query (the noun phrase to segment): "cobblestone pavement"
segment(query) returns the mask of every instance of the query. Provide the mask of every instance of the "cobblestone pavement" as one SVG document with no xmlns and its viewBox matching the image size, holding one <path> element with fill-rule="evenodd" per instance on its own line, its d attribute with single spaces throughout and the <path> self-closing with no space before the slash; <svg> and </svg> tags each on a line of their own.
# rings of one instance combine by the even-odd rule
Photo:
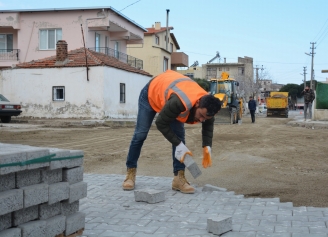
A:
<svg viewBox="0 0 328 237">
<path fill-rule="evenodd" d="M 122 236 L 145 237 L 202 236 L 216 236 L 207 232 L 207 218 L 219 215 L 232 216 L 232 230 L 220 236 L 227 237 L 243 236 L 252 237 L 276 236 L 283 237 L 315 237 L 328 236 L 328 208 L 300 207 L 294 207 L 292 202 L 281 203 L 279 198 L 246 198 L 242 195 L 237 195 L 230 191 L 202 192 L 202 187 L 196 187 L 196 194 L 184 194 L 171 190 L 172 177 L 161 177 L 137 176 L 136 183 L 136 190 L 153 189 L 165 191 L 165 201 L 154 204 L 150 204 L 143 202 L 135 202 L 133 191 L 123 191 L 121 186 L 125 176 L 119 175 L 84 174 L 84 181 L 88 183 L 88 196 L 80 201 L 80 211 L 86 213 L 86 223 L 83 236 L 94 237 Z"/>
</svg>

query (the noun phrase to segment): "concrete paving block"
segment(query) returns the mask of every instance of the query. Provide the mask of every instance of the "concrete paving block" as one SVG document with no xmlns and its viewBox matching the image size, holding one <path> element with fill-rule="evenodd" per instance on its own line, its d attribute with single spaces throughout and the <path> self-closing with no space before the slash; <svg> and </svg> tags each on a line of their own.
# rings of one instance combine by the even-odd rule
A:
<svg viewBox="0 0 328 237">
<path fill-rule="evenodd" d="M 31 147 L 31 148 L 26 150 L 26 159 L 27 161 L 47 156 L 50 154 L 49 149 L 35 147 Z M 27 169 L 30 170 L 31 170 L 43 167 L 49 167 L 50 163 L 51 162 L 43 162 L 39 163 L 36 163 L 27 165 Z"/>
<path fill-rule="evenodd" d="M 39 219 L 41 220 L 45 220 L 58 215 L 61 214 L 61 203 L 59 202 L 55 203 L 50 205 L 46 203 L 47 204 L 41 204 L 38 206 L 39 210 L 38 215 L 39 213 Z"/>
<path fill-rule="evenodd" d="M 29 222 L 18 226 L 18 228 L 21 228 L 22 233 L 22 237 L 45 237 L 46 235 L 46 221 L 40 220 L 36 220 L 38 221 L 31 221 Z"/>
<path fill-rule="evenodd" d="M 12 213 L 13 221 L 13 226 L 17 226 L 28 222 L 34 220 L 38 219 L 38 205 L 34 205 L 36 206 L 33 206 L 16 211 Z"/>
<path fill-rule="evenodd" d="M 0 154 L 0 164 L 9 164 L 18 162 L 22 162 L 26 161 L 26 152 L 2 151 Z M 16 172 L 21 171 L 26 169 L 26 166 L 21 166 L 17 165 L 19 166 L 13 166 L 1 167 L 0 170 L 0 175 L 2 175 Z"/>
<path fill-rule="evenodd" d="M 51 184 L 49 186 L 49 196 L 48 203 L 49 205 L 52 204 L 59 202 L 63 200 L 67 200 L 69 198 L 70 188 L 69 183 L 67 182 L 61 182 L 57 183 Z"/>
<path fill-rule="evenodd" d="M 65 235 L 69 235 L 85 227 L 85 213 L 79 212 L 76 213 L 71 215 L 70 215 L 66 217 L 66 222 Z"/>
<path fill-rule="evenodd" d="M 16 183 L 15 177 L 15 173 L 8 173 L 10 174 L 2 175 L 0 177 L 0 192 L 1 192 L 13 189 L 15 188 L 15 181 Z"/>
<path fill-rule="evenodd" d="M 70 203 L 67 201 L 62 201 L 61 204 L 61 214 L 67 216 L 75 213 L 79 211 L 79 201 L 77 201 Z"/>
<path fill-rule="evenodd" d="M 61 234 L 65 231 L 66 223 L 66 217 L 61 215 L 59 215 L 54 217 L 53 217 L 46 220 L 46 235 L 44 236 L 54 237 Z"/>
<path fill-rule="evenodd" d="M 60 169 L 56 169 L 52 170 L 48 169 L 41 170 L 41 181 L 45 183 L 50 184 L 61 182 L 63 181 L 62 178 L 62 168 L 58 168 Z"/>
<path fill-rule="evenodd" d="M 23 190 L 19 189 L 15 189 L 6 191 L 0 193 L 0 215 L 3 215 L 15 211 L 19 210 L 23 208 Z"/>
<path fill-rule="evenodd" d="M 195 163 L 191 156 L 187 154 L 185 157 L 184 163 L 187 168 L 192 175 L 195 179 L 201 175 L 202 173 L 196 162 Z"/>
<path fill-rule="evenodd" d="M 83 166 L 83 157 L 74 159 L 66 160 L 67 162 L 66 166 L 64 167 L 69 168 L 81 166 Z M 80 156 L 84 156 L 84 152 L 81 150 L 70 150 L 70 157 Z"/>
<path fill-rule="evenodd" d="M 0 231 L 0 237 L 19 237 L 23 236 L 21 234 L 21 229 L 19 228 L 12 228 L 2 231 Z"/>
<path fill-rule="evenodd" d="M 6 213 L 8 214 L 2 215 L 0 217 L 0 231 L 2 231 L 11 227 L 12 227 L 12 214 L 10 213 Z"/>
<path fill-rule="evenodd" d="M 207 184 L 203 186 L 202 191 L 205 192 L 211 192 L 216 191 L 221 192 L 225 192 L 228 190 L 224 188 L 222 188 L 208 184 Z"/>
<path fill-rule="evenodd" d="M 51 154 L 55 154 L 55 156 L 50 159 L 53 159 L 67 157 L 71 156 L 70 155 L 70 150 L 54 148 L 49 148 L 50 155 Z M 52 161 L 51 160 L 49 169 L 51 170 L 60 169 L 64 167 L 65 167 L 65 160 L 59 160 L 57 161 Z"/>
<path fill-rule="evenodd" d="M 79 158 L 69 159 L 62 160 L 52 161 L 50 163 L 50 169 L 67 168 L 71 168 L 76 167 L 83 166 L 83 157 Z M 51 148 L 50 151 L 51 154 L 56 154 L 56 156 L 51 159 L 68 157 L 83 156 L 84 154 L 84 152 L 80 150 L 67 150 L 55 148 Z"/>
<path fill-rule="evenodd" d="M 216 235 L 220 235 L 227 232 L 232 230 L 232 217 L 230 216 L 218 216 L 214 217 L 211 217 L 207 219 L 207 231 Z"/>
<path fill-rule="evenodd" d="M 49 185 L 47 184 L 41 183 L 43 184 L 37 184 L 21 188 L 23 190 L 24 198 L 24 208 L 25 208 L 43 203 L 48 202 L 49 196 Z"/>
<path fill-rule="evenodd" d="M 146 202 L 152 204 L 165 201 L 165 191 L 161 190 L 147 189 L 143 189 L 145 190 L 136 190 L 134 191 L 135 201 L 138 202 Z"/>
<path fill-rule="evenodd" d="M 63 171 L 63 181 L 68 182 L 70 184 L 78 183 L 79 182 L 83 181 L 83 171 L 84 171 L 83 167 L 79 166 L 81 167 L 69 168 L 64 168 Z"/>
<path fill-rule="evenodd" d="M 70 185 L 70 189 L 68 202 L 71 203 L 72 203 L 87 196 L 87 183 L 85 182 L 81 182 L 74 184 Z"/>
<path fill-rule="evenodd" d="M 32 185 L 41 183 L 41 170 L 39 169 L 35 169 L 37 170 L 26 170 L 15 173 L 16 175 L 16 188 L 20 188 Z"/>
</svg>

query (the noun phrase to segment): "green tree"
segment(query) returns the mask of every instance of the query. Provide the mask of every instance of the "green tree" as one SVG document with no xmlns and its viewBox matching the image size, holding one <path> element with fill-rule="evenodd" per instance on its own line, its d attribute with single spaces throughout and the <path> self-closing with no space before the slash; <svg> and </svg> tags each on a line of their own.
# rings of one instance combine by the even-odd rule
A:
<svg viewBox="0 0 328 237">
<path fill-rule="evenodd" d="M 194 78 L 193 80 L 199 84 L 204 90 L 209 91 L 210 89 L 210 81 L 205 80 L 207 79 Z"/>
</svg>

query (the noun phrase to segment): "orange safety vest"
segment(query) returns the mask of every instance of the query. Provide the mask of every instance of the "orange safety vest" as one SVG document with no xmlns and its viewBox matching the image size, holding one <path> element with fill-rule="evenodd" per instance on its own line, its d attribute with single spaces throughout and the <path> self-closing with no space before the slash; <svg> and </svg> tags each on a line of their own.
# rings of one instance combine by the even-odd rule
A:
<svg viewBox="0 0 328 237">
<path fill-rule="evenodd" d="M 155 77 L 151 82 L 149 86 L 148 95 L 148 99 L 151 106 L 157 113 L 161 111 L 167 101 L 170 97 L 172 93 L 176 94 L 180 99 L 184 106 L 185 106 L 186 110 L 181 113 L 176 119 L 181 122 L 186 122 L 187 119 L 192 108 L 201 97 L 208 94 L 208 93 L 193 80 L 177 72 L 171 70 L 167 70 L 167 71 Z"/>
</svg>

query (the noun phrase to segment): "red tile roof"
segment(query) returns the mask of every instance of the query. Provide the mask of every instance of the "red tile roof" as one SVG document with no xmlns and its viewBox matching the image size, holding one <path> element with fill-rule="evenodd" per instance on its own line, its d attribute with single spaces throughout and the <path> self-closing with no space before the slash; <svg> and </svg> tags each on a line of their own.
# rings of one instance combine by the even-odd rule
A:
<svg viewBox="0 0 328 237">
<path fill-rule="evenodd" d="M 144 35 L 150 35 L 155 34 L 161 32 L 165 32 L 167 28 L 166 27 L 162 27 L 158 30 L 157 30 L 154 28 L 146 28 L 148 32 L 144 32 Z M 173 30 L 175 28 L 171 27 L 168 27 L 169 30 Z"/>
<path fill-rule="evenodd" d="M 68 51 L 68 62 L 63 65 L 59 64 L 56 65 L 56 56 L 53 56 L 41 59 L 23 63 L 17 64 L 15 68 L 46 68 L 79 67 L 86 67 L 85 51 L 83 47 L 75 50 Z M 88 66 L 107 66 L 135 73 L 142 74 L 151 77 L 153 76 L 147 72 L 143 70 L 138 69 L 118 60 L 117 58 L 109 56 L 105 54 L 86 49 L 87 59 Z"/>
</svg>

